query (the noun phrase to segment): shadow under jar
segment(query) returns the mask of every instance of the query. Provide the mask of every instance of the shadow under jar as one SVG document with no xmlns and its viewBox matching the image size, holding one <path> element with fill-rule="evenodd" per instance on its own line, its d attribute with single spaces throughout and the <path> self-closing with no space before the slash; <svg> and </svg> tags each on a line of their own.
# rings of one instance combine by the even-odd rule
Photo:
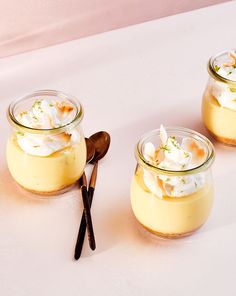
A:
<svg viewBox="0 0 236 296">
<path fill-rule="evenodd" d="M 41 90 L 28 95 L 10 104 L 8 111 L 8 118 L 11 125 L 12 129 L 7 145 L 7 162 L 10 173 L 15 180 L 21 187 L 37 194 L 50 195 L 63 193 L 74 183 L 79 179 L 83 172 L 86 162 L 86 146 L 84 137 L 81 126 L 81 121 L 83 117 L 83 109 L 81 104 L 73 97 L 58 91 L 50 90 Z"/>
<path fill-rule="evenodd" d="M 144 151 L 147 143 L 151 143 L 156 147 L 167 148 L 162 146 L 159 129 L 146 134 L 142 137 L 136 146 L 135 153 L 137 161 L 137 165 L 131 186 L 131 204 L 133 212 L 139 223 L 149 231 L 159 236 L 170 238 L 176 238 L 188 235 L 197 230 L 207 219 L 210 213 L 213 202 L 213 186 L 212 181 L 211 168 L 214 158 L 214 149 L 212 144 L 207 138 L 196 132 L 185 128 L 167 128 L 166 131 L 171 142 L 172 138 L 179 143 L 187 142 L 193 149 L 198 148 L 202 155 L 201 162 L 196 161 L 194 166 L 189 169 L 177 170 L 171 170 L 160 168 L 158 164 L 154 164 L 146 159 Z M 164 153 L 168 153 L 167 149 Z M 177 149 L 174 153 L 178 153 Z"/>
<path fill-rule="evenodd" d="M 227 50 L 214 56 L 209 60 L 208 67 L 208 71 L 210 75 L 206 88 L 203 95 L 202 104 L 202 118 L 205 125 L 208 130 L 216 140 L 229 145 L 236 145 L 236 124 L 235 126 L 236 118 L 236 55 L 235 50 Z"/>
</svg>

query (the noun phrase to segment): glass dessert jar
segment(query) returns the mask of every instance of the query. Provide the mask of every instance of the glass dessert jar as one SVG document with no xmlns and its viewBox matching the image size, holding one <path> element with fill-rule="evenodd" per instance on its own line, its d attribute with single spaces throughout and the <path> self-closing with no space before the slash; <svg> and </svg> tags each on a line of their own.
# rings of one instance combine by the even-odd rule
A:
<svg viewBox="0 0 236 296">
<path fill-rule="evenodd" d="M 86 162 L 86 145 L 81 126 L 81 121 L 83 117 L 83 109 L 81 104 L 73 97 L 58 91 L 50 90 L 41 90 L 28 95 L 10 104 L 8 111 L 8 118 L 11 125 L 12 129 L 7 145 L 7 162 L 10 173 L 17 183 L 24 188 L 32 192 L 39 194 L 57 194 L 66 191 L 67 188 L 79 179 L 83 172 Z"/>
<path fill-rule="evenodd" d="M 215 139 L 230 145 L 236 145 L 236 126 L 234 123 L 236 120 L 236 55 L 235 50 L 229 50 L 220 53 L 212 57 L 209 61 L 208 66 L 208 70 L 210 77 L 203 95 L 202 104 L 202 115 L 203 121 L 206 127 Z"/>
<path fill-rule="evenodd" d="M 161 125 L 161 129 L 155 130 L 144 135 L 136 145 L 135 154 L 137 161 L 137 165 L 131 186 L 131 205 L 135 216 L 141 225 L 151 232 L 160 236 L 174 238 L 189 235 L 200 227 L 207 219 L 210 213 L 213 202 L 213 188 L 211 172 L 211 168 L 214 158 L 214 148 L 210 141 L 204 136 L 194 131 L 183 128 L 168 128 L 165 130 Z"/>
</svg>

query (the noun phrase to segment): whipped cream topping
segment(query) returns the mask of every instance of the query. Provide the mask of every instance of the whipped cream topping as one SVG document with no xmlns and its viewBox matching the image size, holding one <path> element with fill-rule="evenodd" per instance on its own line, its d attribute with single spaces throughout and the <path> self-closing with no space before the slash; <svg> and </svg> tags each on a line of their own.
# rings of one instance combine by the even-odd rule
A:
<svg viewBox="0 0 236 296">
<path fill-rule="evenodd" d="M 220 106 L 226 108 L 236 111 L 236 88 L 232 87 L 225 83 L 211 79 L 210 86 L 210 91 L 212 95 L 216 98 Z"/>
<path fill-rule="evenodd" d="M 53 99 L 37 99 L 32 106 L 30 110 L 21 112 L 16 116 L 17 121 L 23 125 L 27 127 L 35 128 L 40 129 L 50 129 L 60 127 L 65 125 L 69 123 L 74 119 L 75 115 L 75 109 L 73 105 L 69 102 L 60 102 Z"/>
<path fill-rule="evenodd" d="M 213 62 L 213 67 L 215 71 L 218 74 L 222 77 L 232 80 L 236 82 L 236 52 L 232 50 L 227 53 L 222 54 L 215 58 Z"/>
<path fill-rule="evenodd" d="M 161 146 L 157 148 L 150 142 L 145 144 L 143 154 L 146 160 L 157 167 L 162 169 L 176 171 L 180 171 L 190 169 L 200 165 L 205 157 L 206 152 L 205 152 L 204 148 L 199 146 L 198 142 L 191 138 L 183 138 L 182 142 L 180 145 L 174 136 L 168 138 L 167 132 L 161 124 L 160 132 Z M 144 170 L 144 183 L 154 194 L 161 198 L 164 196 L 175 197 L 180 197 L 188 195 L 195 192 L 201 188 L 205 182 L 204 173 L 199 173 L 194 175 L 178 176 L 170 176 L 162 174 L 158 175 L 145 169 Z"/>
<path fill-rule="evenodd" d="M 217 81 L 213 79 L 212 78 L 210 86 L 211 90 L 211 94 L 215 97 L 220 105 L 220 106 L 231 109 L 236 111 L 236 87 L 231 86 L 226 83 L 218 81 Z M 236 55 L 235 51 L 231 51 L 228 53 L 226 53 L 217 57 L 213 62 L 213 67 L 216 73 L 222 77 L 236 82 Z"/>
<path fill-rule="evenodd" d="M 73 105 L 69 102 L 60 102 L 53 99 L 39 99 L 35 101 L 30 110 L 24 111 L 19 113 L 16 117 L 17 121 L 23 125 L 29 127 L 43 130 L 56 128 L 64 126 L 70 123 L 75 117 L 76 111 Z M 22 150 L 29 154 L 33 155 L 42 156 L 48 156 L 55 152 L 60 150 L 71 145 L 79 142 L 80 138 L 79 132 L 75 129 L 50 135 L 36 134 L 25 132 L 17 131 L 17 141 Z"/>
</svg>

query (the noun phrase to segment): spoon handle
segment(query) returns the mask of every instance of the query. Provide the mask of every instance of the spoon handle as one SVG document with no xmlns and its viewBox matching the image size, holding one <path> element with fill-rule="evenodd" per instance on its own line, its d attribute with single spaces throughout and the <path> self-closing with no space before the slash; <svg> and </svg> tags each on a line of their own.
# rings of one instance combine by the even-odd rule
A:
<svg viewBox="0 0 236 296">
<path fill-rule="evenodd" d="M 82 196 L 84 207 L 84 212 L 86 224 L 88 232 L 88 237 L 90 248 L 93 250 L 95 250 L 96 246 L 94 233 L 93 228 L 92 219 L 90 209 L 90 204 L 88 198 L 88 193 L 86 183 L 86 178 L 85 174 L 83 174 L 82 179 L 82 184 L 81 188 Z"/>
<path fill-rule="evenodd" d="M 77 260 L 80 258 L 83 246 L 86 230 L 86 225 L 85 214 L 83 211 L 83 213 L 80 224 L 77 240 L 75 248 L 74 259 Z M 92 195 L 88 195 L 90 205 L 90 209 L 91 208 L 93 197 L 93 192 Z"/>
<path fill-rule="evenodd" d="M 88 192 L 91 188 L 92 189 L 94 190 L 96 185 L 97 175 L 98 165 L 98 161 L 94 163 L 93 171 L 92 172 L 89 184 L 89 188 Z"/>
<path fill-rule="evenodd" d="M 74 258 L 77 260 L 80 258 L 83 246 L 86 230 L 86 224 L 85 213 L 83 210 L 83 213 L 80 224 L 77 240 L 75 248 Z M 92 204 L 96 180 L 96 177 L 95 180 L 94 187 L 89 187 L 88 196 L 88 198 L 90 209 Z M 91 180 L 98 175 L 97 174 L 98 163 L 95 163 L 91 176 Z M 90 180 L 90 184 L 91 186 L 91 182 Z"/>
</svg>

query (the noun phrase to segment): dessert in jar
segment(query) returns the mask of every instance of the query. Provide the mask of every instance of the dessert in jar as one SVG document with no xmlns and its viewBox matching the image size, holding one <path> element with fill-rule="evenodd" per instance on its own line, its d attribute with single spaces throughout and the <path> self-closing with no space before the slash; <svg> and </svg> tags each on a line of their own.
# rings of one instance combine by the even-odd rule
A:
<svg viewBox="0 0 236 296">
<path fill-rule="evenodd" d="M 17 183 L 27 190 L 40 194 L 56 194 L 66 190 L 71 185 L 79 179 L 83 172 L 86 162 L 86 146 L 85 141 L 81 127 L 81 121 L 83 117 L 83 109 L 81 104 L 73 97 L 58 91 L 48 90 L 37 91 L 14 102 L 8 107 L 8 118 L 12 127 L 12 131 L 7 144 L 7 162 L 10 173 Z"/>
<path fill-rule="evenodd" d="M 210 77 L 203 95 L 202 106 L 202 117 L 205 125 L 214 138 L 226 144 L 232 145 L 236 145 L 236 124 L 235 126 L 236 118 L 236 54 L 235 50 L 230 50 L 218 54 L 210 59 L 208 65 L 208 70 Z"/>
<path fill-rule="evenodd" d="M 151 232 L 161 236 L 173 238 L 189 235 L 200 227 L 207 219 L 210 213 L 213 202 L 213 188 L 211 172 L 211 168 L 214 158 L 214 148 L 210 141 L 204 136 L 194 131 L 183 128 L 164 128 L 162 125 L 161 128 L 148 133 L 142 137 L 136 146 L 135 153 L 137 161 L 137 165 L 131 186 L 131 204 L 133 212 L 139 223 Z"/>
</svg>

